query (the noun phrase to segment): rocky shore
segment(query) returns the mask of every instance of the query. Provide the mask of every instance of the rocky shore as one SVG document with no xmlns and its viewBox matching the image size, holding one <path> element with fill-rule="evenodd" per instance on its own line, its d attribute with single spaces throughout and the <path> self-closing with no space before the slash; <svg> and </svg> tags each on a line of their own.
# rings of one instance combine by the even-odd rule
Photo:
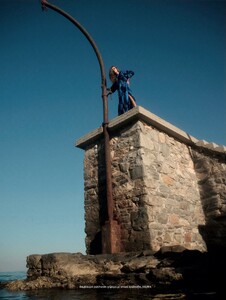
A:
<svg viewBox="0 0 226 300">
<path fill-rule="evenodd" d="M 31 255 L 27 257 L 27 279 L 4 283 L 1 283 L 1 288 L 5 288 L 11 290 L 29 290 L 59 288 L 63 289 L 110 288 L 129 287 L 146 288 L 151 289 L 151 293 L 158 292 L 183 292 L 187 293 L 192 292 L 203 292 L 220 293 L 223 291 L 225 283 L 225 260 L 223 256 L 226 251 L 214 253 L 202 252 L 195 250 L 188 250 L 180 246 L 173 246 L 171 247 L 164 247 L 155 253 L 147 251 L 128 253 L 122 253 L 107 255 L 84 255 L 80 253 L 55 253 L 43 255 Z"/>
</svg>

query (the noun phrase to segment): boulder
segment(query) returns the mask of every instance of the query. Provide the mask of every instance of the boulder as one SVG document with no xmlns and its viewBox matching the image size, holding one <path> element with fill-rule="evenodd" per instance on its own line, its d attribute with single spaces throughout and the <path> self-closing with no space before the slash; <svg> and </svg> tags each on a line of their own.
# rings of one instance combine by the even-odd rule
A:
<svg viewBox="0 0 226 300">
<path fill-rule="evenodd" d="M 173 291 L 190 290 L 199 292 L 202 291 L 212 291 L 221 288 L 225 278 L 224 273 L 217 270 L 221 263 L 217 258 L 219 251 L 210 254 L 206 252 L 201 252 L 197 250 L 189 250 L 179 246 L 163 247 L 157 252 L 148 251 L 99 255 L 84 255 L 80 253 L 53 253 L 42 255 L 32 255 L 28 256 L 27 261 L 28 272 L 27 273 L 27 279 L 0 284 L 0 288 L 6 288 L 10 290 L 28 290 L 58 288 L 71 289 L 98 286 L 104 287 L 143 286 L 151 288 L 152 292 Z M 217 285 L 215 282 L 217 278 Z M 220 278 L 218 274 L 221 274 Z"/>
</svg>

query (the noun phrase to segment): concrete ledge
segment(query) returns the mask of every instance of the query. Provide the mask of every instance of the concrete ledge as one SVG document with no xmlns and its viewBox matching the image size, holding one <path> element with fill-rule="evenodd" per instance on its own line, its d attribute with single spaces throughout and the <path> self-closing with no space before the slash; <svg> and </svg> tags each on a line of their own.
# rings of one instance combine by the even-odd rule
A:
<svg viewBox="0 0 226 300">
<path fill-rule="evenodd" d="M 91 144 L 103 134 L 103 127 L 99 127 L 99 128 L 92 131 L 86 135 L 77 140 L 75 146 L 79 148 L 84 149 L 89 145 Z"/>
<path fill-rule="evenodd" d="M 148 125 L 150 125 L 158 129 L 179 140 L 180 141 L 190 145 L 194 144 L 199 141 L 198 140 L 168 122 L 164 120 L 152 113 L 140 106 L 138 106 L 124 114 L 120 116 L 113 119 L 109 124 L 109 131 L 113 131 L 125 125 L 134 121 L 134 120 L 139 121 L 137 120 L 143 121 Z"/>
<path fill-rule="evenodd" d="M 204 141 L 200 141 L 194 137 L 191 136 L 187 133 L 168 122 L 164 120 L 140 106 L 138 106 L 125 113 L 113 119 L 109 122 L 108 129 L 110 133 L 113 133 L 125 126 L 139 120 L 144 122 L 148 125 L 152 126 L 182 142 L 190 146 L 194 145 L 202 148 L 206 148 L 213 151 L 220 153 L 225 153 L 226 147 L 221 145 L 216 145 L 215 143 L 211 143 Z M 76 141 L 76 147 L 84 149 L 89 145 L 95 142 L 103 133 L 103 128 L 101 127 L 84 136 Z"/>
<path fill-rule="evenodd" d="M 109 132 L 114 132 L 125 126 L 138 120 L 143 121 L 147 124 L 152 126 L 168 134 L 185 143 L 190 145 L 195 144 L 198 140 L 171 124 L 165 121 L 147 110 L 140 106 L 137 106 L 131 110 L 115 118 L 110 121 L 108 126 Z M 77 140 L 76 143 L 76 147 L 83 149 L 97 140 L 103 133 L 102 126 Z"/>
</svg>

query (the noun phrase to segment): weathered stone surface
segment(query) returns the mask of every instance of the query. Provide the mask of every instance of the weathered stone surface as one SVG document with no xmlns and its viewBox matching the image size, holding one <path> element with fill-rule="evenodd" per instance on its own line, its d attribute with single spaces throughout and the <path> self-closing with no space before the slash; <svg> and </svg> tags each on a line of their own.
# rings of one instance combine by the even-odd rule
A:
<svg viewBox="0 0 226 300">
<path fill-rule="evenodd" d="M 198 231 L 198 226 L 205 224 L 205 217 L 200 199 L 200 193 L 193 162 L 189 147 L 166 134 L 140 121 L 138 121 L 120 130 L 111 137 L 112 170 L 114 208 L 114 218 L 118 221 L 121 231 L 121 251 L 137 251 L 147 249 L 156 251 L 163 246 L 171 245 L 178 243 L 189 249 L 198 249 L 205 252 L 206 246 L 205 242 Z M 86 150 L 84 163 L 85 173 L 85 197 L 86 241 L 87 253 L 94 254 L 101 253 L 101 248 L 96 245 L 102 241 L 97 239 L 97 234 L 101 233 L 106 217 L 106 205 L 104 201 L 105 197 L 104 157 L 102 141 L 98 140 L 96 145 L 92 145 Z"/>
<path fill-rule="evenodd" d="M 203 144 L 197 148 L 197 140 L 191 137 L 188 140 L 180 130 L 174 135 L 171 129 L 176 130 L 172 126 L 161 131 L 160 127 L 146 123 L 147 116 L 142 120 L 137 119 L 132 122 L 126 121 L 125 125 L 120 127 L 120 122 L 118 121 L 117 129 L 111 133 L 110 145 L 112 160 L 112 171 L 114 210 L 114 218 L 118 222 L 121 232 L 121 251 L 135 251 L 149 249 L 156 251 L 163 246 L 168 246 L 178 243 L 189 249 L 206 250 L 207 243 L 216 242 L 216 237 L 210 238 L 211 219 L 217 219 L 222 224 L 215 234 L 219 237 L 218 245 L 225 234 L 222 228 L 225 223 L 222 219 L 226 213 L 226 173 L 225 154 L 213 152 Z M 96 254 L 101 253 L 101 234 L 107 215 L 105 189 L 104 154 L 103 139 L 97 139 L 94 144 L 90 144 L 86 147 L 84 163 L 85 193 L 86 246 L 88 254 Z M 123 116 L 122 121 L 126 120 L 127 116 Z M 158 124 L 158 118 L 153 124 Z"/>
<path fill-rule="evenodd" d="M 194 168 L 197 175 L 199 189 L 200 195 L 200 200 L 204 213 L 206 221 L 204 225 L 199 227 L 206 242 L 208 249 L 220 245 L 226 247 L 226 212 L 225 208 L 226 194 L 226 163 L 225 156 L 219 155 L 214 155 L 209 152 L 198 151 L 198 149 L 192 151 L 192 155 L 194 163 Z"/>
<path fill-rule="evenodd" d="M 190 291 L 195 292 L 206 291 L 217 292 L 223 288 L 225 283 L 225 262 L 224 258 L 225 252 L 225 248 L 219 248 L 214 251 L 207 253 L 203 253 L 197 250 L 188 250 L 179 245 L 175 245 L 161 248 L 158 252 L 148 251 L 100 255 L 83 255 L 80 253 L 55 253 L 43 255 L 30 255 L 27 259 L 28 275 L 26 280 L 21 280 L 0 284 L 0 288 L 6 288 L 10 290 L 27 290 L 56 288 L 67 289 L 75 289 L 87 286 L 120 286 L 148 286 L 152 293 L 163 292 L 172 292 L 177 293 L 182 291 Z"/>
</svg>

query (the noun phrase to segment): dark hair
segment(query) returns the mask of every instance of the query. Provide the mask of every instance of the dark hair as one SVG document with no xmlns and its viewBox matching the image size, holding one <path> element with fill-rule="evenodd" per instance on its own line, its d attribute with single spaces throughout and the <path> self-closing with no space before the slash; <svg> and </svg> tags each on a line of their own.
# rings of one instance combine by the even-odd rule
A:
<svg viewBox="0 0 226 300">
<path fill-rule="evenodd" d="M 112 65 L 109 71 L 109 76 L 110 80 L 114 83 L 116 81 L 117 77 L 117 76 L 113 70 L 111 69 L 114 67 L 119 71 L 120 71 L 117 67 L 113 65 L 113 67 Z"/>
</svg>

